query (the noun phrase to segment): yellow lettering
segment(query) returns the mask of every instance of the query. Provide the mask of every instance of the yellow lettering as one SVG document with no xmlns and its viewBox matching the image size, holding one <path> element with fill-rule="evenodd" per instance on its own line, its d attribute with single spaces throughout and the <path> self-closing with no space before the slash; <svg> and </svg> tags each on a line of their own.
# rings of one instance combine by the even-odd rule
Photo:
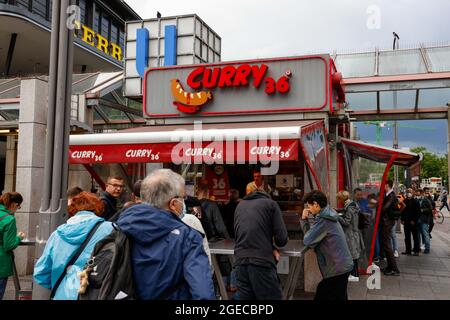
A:
<svg viewBox="0 0 450 320">
<path fill-rule="evenodd" d="M 82 25 L 83 31 L 83 36 L 82 40 L 92 46 L 95 46 L 95 44 L 93 40 L 94 35 L 95 37 L 95 32 L 89 28 L 84 25 Z"/>
<path fill-rule="evenodd" d="M 108 49 L 108 40 L 99 34 L 96 34 L 98 41 L 97 47 L 100 51 L 101 50 L 107 54 L 109 54 Z"/>
<path fill-rule="evenodd" d="M 117 45 L 113 43 L 111 43 L 112 52 L 111 55 L 114 58 L 120 61 L 122 61 L 122 49 Z"/>
</svg>

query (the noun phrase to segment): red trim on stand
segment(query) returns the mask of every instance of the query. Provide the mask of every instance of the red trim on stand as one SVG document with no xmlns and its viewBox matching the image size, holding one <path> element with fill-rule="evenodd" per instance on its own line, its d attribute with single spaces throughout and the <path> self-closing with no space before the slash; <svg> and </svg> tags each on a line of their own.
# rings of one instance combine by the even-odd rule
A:
<svg viewBox="0 0 450 320">
<path fill-rule="evenodd" d="M 83 164 L 83 165 L 87 171 L 88 171 L 91 176 L 99 185 L 102 189 L 104 192 L 106 189 L 106 185 L 90 164 Z"/>
<path fill-rule="evenodd" d="M 380 187 L 379 197 L 377 211 L 376 220 L 374 229 L 374 233 L 372 238 L 372 242 L 370 255 L 368 263 L 368 267 L 372 265 L 376 239 L 378 231 L 379 222 L 381 213 L 382 205 L 384 197 L 384 187 L 387 179 L 388 173 L 398 155 L 397 154 L 393 154 L 386 167 L 383 176 Z"/>
</svg>

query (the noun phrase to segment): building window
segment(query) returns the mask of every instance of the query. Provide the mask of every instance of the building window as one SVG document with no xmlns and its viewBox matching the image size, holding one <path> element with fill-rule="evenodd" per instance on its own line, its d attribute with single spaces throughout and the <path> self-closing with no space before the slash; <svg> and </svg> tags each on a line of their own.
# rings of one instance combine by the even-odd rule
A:
<svg viewBox="0 0 450 320">
<path fill-rule="evenodd" d="M 105 38 L 109 40 L 110 38 L 110 20 L 108 16 L 106 16 L 102 11 L 101 20 L 101 35 L 105 37 Z"/>
<path fill-rule="evenodd" d="M 94 23 L 93 28 L 95 32 L 100 33 L 101 20 L 101 16 L 100 12 L 97 7 L 94 14 Z"/>
<path fill-rule="evenodd" d="M 119 36 L 119 28 L 115 25 L 117 24 L 111 24 L 111 33 L 110 42 L 116 44 L 118 44 Z"/>
<path fill-rule="evenodd" d="M 26 9 L 31 11 L 32 7 L 31 6 L 31 0 L 16 0 L 16 2 L 17 6 L 21 7 L 26 8 Z"/>
<path fill-rule="evenodd" d="M 80 20 L 81 24 L 86 25 L 87 25 L 86 12 L 87 14 L 86 5 L 86 0 L 78 0 L 77 3 L 80 9 Z"/>
<path fill-rule="evenodd" d="M 32 12 L 36 14 L 45 19 L 46 19 L 46 15 L 47 7 L 46 9 L 47 1 L 48 0 L 33 0 Z"/>
</svg>

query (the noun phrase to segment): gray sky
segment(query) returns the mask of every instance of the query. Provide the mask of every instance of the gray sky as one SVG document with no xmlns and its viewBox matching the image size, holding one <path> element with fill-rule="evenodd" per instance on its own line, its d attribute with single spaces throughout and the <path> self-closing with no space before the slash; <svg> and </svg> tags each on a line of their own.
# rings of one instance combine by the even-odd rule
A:
<svg viewBox="0 0 450 320">
<path fill-rule="evenodd" d="M 352 51 L 376 47 L 387 48 L 392 47 L 392 30 L 400 35 L 400 48 L 421 43 L 450 42 L 450 0 L 332 0 L 229 0 L 225 1 L 181 0 L 150 1 L 146 0 L 125 0 L 143 18 L 155 18 L 157 10 L 166 16 L 196 13 L 214 30 L 222 37 L 222 61 L 246 58 L 258 58 L 295 55 L 315 52 Z"/>
<path fill-rule="evenodd" d="M 280 0 L 229 0 L 223 1 L 209 0 L 170 0 L 160 1 L 138 0 L 125 0 L 144 19 L 155 18 L 158 10 L 165 16 L 169 16 L 196 13 L 215 31 L 222 37 L 222 61 L 300 55 L 309 53 L 346 52 L 350 52 L 373 48 L 392 48 L 393 30 L 400 36 L 400 48 L 417 45 L 421 43 L 450 43 L 450 0 Z M 405 122 L 408 124 L 434 127 L 435 131 L 423 131 L 399 128 L 400 146 L 424 146 L 441 155 L 447 152 L 447 123 L 443 121 L 431 121 Z M 362 140 L 375 142 L 375 129 L 370 126 L 359 124 L 359 130 Z M 392 145 L 392 133 L 385 131 L 383 135 L 383 144 L 387 146 Z"/>
</svg>

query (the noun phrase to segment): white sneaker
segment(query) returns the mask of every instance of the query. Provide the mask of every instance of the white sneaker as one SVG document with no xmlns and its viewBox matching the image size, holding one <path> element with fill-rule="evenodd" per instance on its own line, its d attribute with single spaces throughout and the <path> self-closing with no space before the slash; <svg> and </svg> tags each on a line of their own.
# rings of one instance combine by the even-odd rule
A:
<svg viewBox="0 0 450 320">
<path fill-rule="evenodd" d="M 399 256 L 399 254 L 397 250 L 395 250 L 394 255 L 395 258 L 398 258 Z"/>
<path fill-rule="evenodd" d="M 421 248 L 421 250 L 425 250 L 425 245 L 422 245 Z"/>
<path fill-rule="evenodd" d="M 359 277 L 357 277 L 350 275 L 348 279 L 349 282 L 359 282 Z"/>
</svg>

